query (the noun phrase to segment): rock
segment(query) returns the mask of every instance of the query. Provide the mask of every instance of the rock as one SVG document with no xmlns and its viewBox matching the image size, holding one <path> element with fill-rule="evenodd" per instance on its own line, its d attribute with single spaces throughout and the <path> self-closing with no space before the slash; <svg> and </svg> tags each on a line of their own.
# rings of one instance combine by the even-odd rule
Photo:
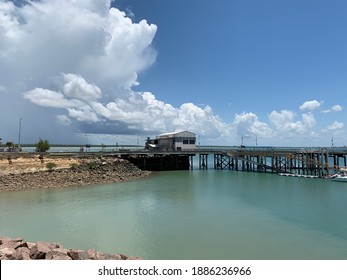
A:
<svg viewBox="0 0 347 280">
<path fill-rule="evenodd" d="M 13 239 L 6 237 L 0 237 L 0 260 L 33 260 L 37 259 L 56 260 L 129 260 L 141 260 L 140 258 L 134 257 L 128 257 L 122 254 L 113 254 L 98 252 L 94 249 L 86 250 L 82 250 L 66 249 L 61 245 L 57 243 L 52 243 L 44 242 L 40 241 L 35 243 L 31 242 L 27 242 L 20 238 L 18 239 Z"/>
<path fill-rule="evenodd" d="M 16 251 L 14 255 L 14 259 L 19 260 L 31 260 L 30 253 L 30 249 L 26 247 L 19 247 Z"/>
<path fill-rule="evenodd" d="M 120 254 L 120 256 L 122 260 L 126 260 L 128 257 L 126 255 Z"/>
<path fill-rule="evenodd" d="M 41 242 L 37 242 L 36 245 L 33 246 L 30 251 L 30 257 L 33 259 L 44 259 L 46 258 L 46 254 L 55 248 L 51 248 L 49 243 L 39 241 Z"/>
<path fill-rule="evenodd" d="M 143 260 L 141 258 L 130 256 L 132 257 L 128 257 L 127 260 Z"/>
<path fill-rule="evenodd" d="M 27 244 L 28 249 L 31 250 L 36 244 L 37 243 L 30 242 L 26 242 Z"/>
<path fill-rule="evenodd" d="M 0 250 L 0 260 L 2 259 L 6 260 L 15 259 L 15 255 L 16 251 L 14 248 L 3 248 L 1 249 Z"/>
<path fill-rule="evenodd" d="M 103 253 L 97 252 L 96 255 L 96 259 L 99 260 L 120 260 L 122 259 L 120 255 L 114 255 Z"/>
<path fill-rule="evenodd" d="M 96 254 L 97 253 L 96 250 L 92 249 L 88 249 L 90 250 L 87 250 L 88 255 L 89 255 L 88 259 L 92 259 L 96 260 L 97 259 Z"/>
<path fill-rule="evenodd" d="M 86 260 L 90 259 L 90 256 L 87 251 L 81 250 L 70 250 L 70 252 L 68 252 L 68 255 L 72 258 L 70 259 L 77 260 Z"/>
<path fill-rule="evenodd" d="M 55 249 L 50 251 L 46 254 L 45 260 L 72 260 L 72 258 L 68 255 L 69 251 L 68 249 L 58 248 Z"/>
</svg>

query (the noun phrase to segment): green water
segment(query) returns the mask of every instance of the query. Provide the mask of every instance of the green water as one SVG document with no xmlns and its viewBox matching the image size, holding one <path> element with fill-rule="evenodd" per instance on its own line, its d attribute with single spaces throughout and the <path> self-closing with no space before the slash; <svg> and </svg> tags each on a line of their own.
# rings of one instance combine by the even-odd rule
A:
<svg viewBox="0 0 347 280">
<path fill-rule="evenodd" d="M 95 249 L 99 251 L 137 256 L 147 259 L 347 259 L 347 184 L 320 179 L 289 178 L 270 174 L 250 173 L 225 170 L 196 170 L 192 171 L 181 171 L 161 172 L 143 180 L 121 183 L 78 188 L 37 190 L 12 193 L 0 193 L 0 236 L 21 237 L 31 241 L 41 240 L 61 243 L 68 248 Z"/>
</svg>

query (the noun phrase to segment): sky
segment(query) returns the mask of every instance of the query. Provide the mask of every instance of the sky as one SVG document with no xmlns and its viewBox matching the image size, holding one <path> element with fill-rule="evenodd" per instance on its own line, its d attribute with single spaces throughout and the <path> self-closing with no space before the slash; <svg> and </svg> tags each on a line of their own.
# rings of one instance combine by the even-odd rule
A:
<svg viewBox="0 0 347 280">
<path fill-rule="evenodd" d="M 213 0 L 113 0 L 54 0 L 16 1 L 0 0 L 0 137 L 3 142 L 11 141 L 25 143 L 35 143 L 41 138 L 57 144 L 144 144 L 145 139 L 166 132 L 187 130 L 197 134 L 199 145 L 292 146 L 347 146 L 346 123 L 347 87 L 347 2 L 343 0 Z"/>
</svg>

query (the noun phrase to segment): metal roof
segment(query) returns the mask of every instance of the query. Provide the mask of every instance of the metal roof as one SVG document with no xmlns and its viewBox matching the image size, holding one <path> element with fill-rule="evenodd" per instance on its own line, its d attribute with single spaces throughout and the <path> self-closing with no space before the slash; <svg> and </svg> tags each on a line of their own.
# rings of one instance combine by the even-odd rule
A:
<svg viewBox="0 0 347 280">
<path fill-rule="evenodd" d="M 184 130 L 182 131 L 171 132 L 160 134 L 156 137 L 162 137 L 166 136 L 166 137 L 178 135 L 177 134 L 187 133 L 195 135 L 195 133 Z"/>
</svg>

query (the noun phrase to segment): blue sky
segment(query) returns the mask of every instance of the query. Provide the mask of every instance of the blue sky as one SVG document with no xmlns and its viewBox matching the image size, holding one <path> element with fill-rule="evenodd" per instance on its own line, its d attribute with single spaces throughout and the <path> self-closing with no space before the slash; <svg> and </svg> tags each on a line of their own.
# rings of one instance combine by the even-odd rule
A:
<svg viewBox="0 0 347 280">
<path fill-rule="evenodd" d="M 258 145 L 330 146 L 332 137 L 336 146 L 347 145 L 345 128 L 347 79 L 347 1 L 300 0 L 280 1 L 231 0 L 199 1 L 122 0 L 110 1 L 77 0 L 73 1 L 44 0 L 16 6 L 10 1 L 0 1 L 0 47 L 0 71 L 7 74 L 0 76 L 0 91 L 2 118 L 0 125 L 0 135 L 4 140 L 17 139 L 19 117 L 23 118 L 23 142 L 35 142 L 38 137 L 47 138 L 52 142 L 68 143 L 82 141 L 86 133 L 94 143 L 130 141 L 170 131 L 185 129 L 197 133 L 202 144 L 239 145 L 242 137 L 245 145 Z M 4 115 L 10 117 L 4 123 Z"/>
<path fill-rule="evenodd" d="M 167 1 L 130 1 L 124 0 L 115 2 L 123 9 L 134 14 L 134 20 L 144 18 L 158 25 L 158 31 L 154 42 L 159 54 L 158 61 L 145 73 L 141 82 L 141 89 L 150 88 L 158 97 L 178 106 L 182 102 L 192 102 L 203 105 L 210 105 L 216 114 L 228 122 L 232 122 L 236 113 L 253 112 L 262 120 L 266 120 L 268 115 L 274 110 L 291 110 L 300 114 L 299 107 L 306 101 L 316 100 L 325 102 L 320 106 L 320 110 L 327 110 L 336 103 L 344 108 L 346 103 L 343 99 L 346 93 L 347 55 L 346 17 L 347 5 L 346 1 Z M 316 116 L 320 128 L 328 126 L 336 120 L 343 122 L 345 113 L 340 111 L 339 116 L 326 114 Z"/>
</svg>

